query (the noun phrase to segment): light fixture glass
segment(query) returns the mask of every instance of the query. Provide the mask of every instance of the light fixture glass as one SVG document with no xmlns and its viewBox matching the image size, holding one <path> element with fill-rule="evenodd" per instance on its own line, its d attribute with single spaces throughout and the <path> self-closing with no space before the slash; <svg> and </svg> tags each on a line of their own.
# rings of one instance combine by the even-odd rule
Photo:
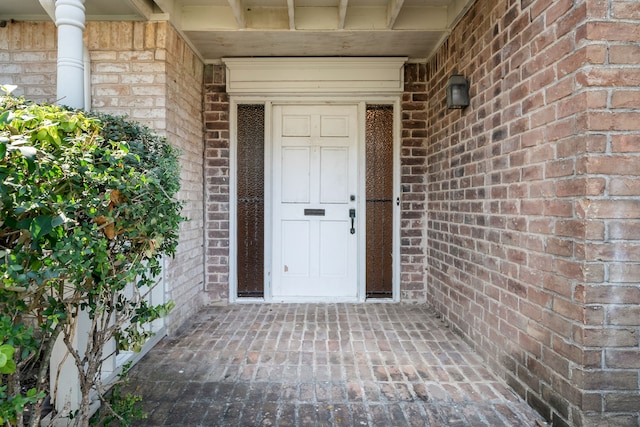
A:
<svg viewBox="0 0 640 427">
<path fill-rule="evenodd" d="M 446 90 L 447 98 L 447 109 L 461 109 L 466 107 L 470 104 L 469 91 L 469 84 L 466 78 L 462 75 L 454 74 L 449 79 Z"/>
</svg>

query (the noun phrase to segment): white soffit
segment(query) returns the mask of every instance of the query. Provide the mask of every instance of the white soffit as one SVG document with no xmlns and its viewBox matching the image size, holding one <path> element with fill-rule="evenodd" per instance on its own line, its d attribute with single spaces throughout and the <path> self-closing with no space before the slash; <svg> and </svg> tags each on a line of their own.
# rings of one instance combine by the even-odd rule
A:
<svg viewBox="0 0 640 427">
<path fill-rule="evenodd" d="M 371 58 L 227 58 L 223 59 L 227 72 L 227 91 L 230 95 L 311 93 L 322 94 L 338 93 L 399 94 L 404 90 L 403 66 L 407 60 L 407 57 Z"/>
<path fill-rule="evenodd" d="M 475 0 L 84 0 L 87 21 L 169 21 L 201 59 L 208 63 L 217 63 L 224 57 L 409 57 L 413 61 L 423 61 L 432 56 Z M 0 0 L 0 21 L 50 21 L 56 0 Z"/>
</svg>

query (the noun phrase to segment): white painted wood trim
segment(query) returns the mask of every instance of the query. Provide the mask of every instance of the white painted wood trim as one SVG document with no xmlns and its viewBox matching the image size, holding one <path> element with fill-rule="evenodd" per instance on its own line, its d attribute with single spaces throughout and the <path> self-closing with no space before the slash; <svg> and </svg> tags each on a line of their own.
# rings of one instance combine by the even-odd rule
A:
<svg viewBox="0 0 640 427">
<path fill-rule="evenodd" d="M 400 95 L 404 88 L 404 78 L 403 67 L 407 60 L 406 57 L 393 58 L 223 58 L 227 73 L 226 80 L 226 90 L 229 95 L 270 94 L 338 94 L 342 95 L 351 94 L 393 94 Z"/>
<path fill-rule="evenodd" d="M 404 0 L 392 0 L 389 4 L 388 16 L 387 21 L 387 28 L 392 30 L 404 3 Z"/>
<path fill-rule="evenodd" d="M 237 279 L 238 269 L 237 264 L 238 244 L 236 236 L 238 231 L 237 220 L 237 179 L 238 181 L 237 170 L 238 147 L 237 138 L 237 103 L 231 98 L 229 105 L 229 133 L 230 141 L 234 142 L 230 144 L 229 157 L 230 170 L 229 177 L 229 273 L 229 301 L 233 303 L 238 299 L 237 292 L 238 286 Z"/>
<path fill-rule="evenodd" d="M 343 30 L 345 26 L 345 22 L 348 8 L 348 0 L 340 0 L 338 7 L 338 28 L 339 30 Z"/>
<path fill-rule="evenodd" d="M 296 29 L 295 18 L 295 4 L 294 0 L 287 0 L 287 8 L 289 23 L 289 28 L 290 30 L 294 30 Z"/>
<path fill-rule="evenodd" d="M 240 0 L 228 0 L 228 3 L 232 10 L 237 24 L 239 29 L 246 29 L 246 21 L 243 7 Z"/>
<path fill-rule="evenodd" d="M 273 162 L 272 151 L 272 111 L 273 103 L 270 101 L 265 101 L 265 127 L 264 139 L 265 155 L 264 162 L 265 166 L 264 185 L 264 269 L 265 273 L 264 278 L 264 285 L 263 298 L 271 302 L 273 293 L 272 288 L 272 280 L 273 276 L 272 267 L 272 251 L 271 251 L 273 235 L 272 229 L 273 225 L 272 212 L 273 208 L 272 204 L 273 200 L 272 167 Z"/>
<path fill-rule="evenodd" d="M 367 102 L 362 101 L 358 103 L 358 125 L 359 129 L 358 152 L 358 170 L 359 174 L 358 179 L 357 217 L 359 218 L 358 225 L 358 289 L 358 301 L 362 302 L 366 301 L 366 243 L 367 232 L 366 207 L 366 110 Z"/>
<path fill-rule="evenodd" d="M 401 232 L 402 207 L 402 195 L 401 168 L 402 164 L 401 160 L 402 142 L 402 101 L 399 97 L 393 104 L 394 109 L 393 118 L 393 140 L 393 185 L 395 198 L 394 203 L 393 216 L 392 269 L 393 267 L 392 302 L 399 302 L 401 299 Z"/>
</svg>

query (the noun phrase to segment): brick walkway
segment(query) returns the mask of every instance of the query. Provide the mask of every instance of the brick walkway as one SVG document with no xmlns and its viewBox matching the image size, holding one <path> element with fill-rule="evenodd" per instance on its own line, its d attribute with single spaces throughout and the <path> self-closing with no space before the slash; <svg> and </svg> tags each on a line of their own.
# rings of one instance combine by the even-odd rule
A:
<svg viewBox="0 0 640 427">
<path fill-rule="evenodd" d="M 176 337 L 166 338 L 133 369 L 131 387 L 141 394 L 149 418 L 137 425 L 160 426 L 508 426 L 541 426 L 546 424 L 500 380 L 485 368 L 483 362 L 464 342 L 441 323 L 426 306 L 382 304 L 242 304 L 206 308 L 197 315 L 190 327 Z"/>
</svg>

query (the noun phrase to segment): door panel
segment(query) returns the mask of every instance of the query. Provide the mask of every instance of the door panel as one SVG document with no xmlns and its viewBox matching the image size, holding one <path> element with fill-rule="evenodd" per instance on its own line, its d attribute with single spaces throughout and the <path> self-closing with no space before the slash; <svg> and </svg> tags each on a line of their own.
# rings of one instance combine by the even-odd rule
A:
<svg viewBox="0 0 640 427">
<path fill-rule="evenodd" d="M 308 221 L 289 221 L 282 221 L 282 246 L 283 262 L 282 275 L 288 277 L 308 277 L 310 272 L 309 264 L 310 256 L 309 252 L 310 244 L 310 229 Z"/>
<path fill-rule="evenodd" d="M 275 299 L 302 299 L 327 298 L 356 299 L 358 295 L 357 276 L 357 233 L 352 234 L 349 210 L 356 208 L 358 184 L 358 142 L 357 105 L 341 106 L 319 105 L 311 106 L 273 105 L 273 271 L 272 292 Z"/>
<path fill-rule="evenodd" d="M 350 197 L 348 193 L 349 189 L 348 181 L 349 177 L 349 152 L 348 148 L 342 147 L 321 148 L 320 167 L 320 203 L 342 203 Z"/>
<path fill-rule="evenodd" d="M 321 124 L 320 136 L 325 137 L 349 137 L 349 121 L 347 117 L 337 116 L 322 116 L 320 124 Z"/>
<path fill-rule="evenodd" d="M 282 169 L 287 171 L 286 179 L 281 179 L 282 189 L 282 203 L 310 203 L 310 186 L 309 175 L 311 155 L 309 147 L 282 147 Z"/>
<path fill-rule="evenodd" d="M 348 262 L 349 258 L 348 249 L 349 248 L 348 235 L 345 231 L 345 226 L 344 222 L 334 221 L 324 221 L 320 223 L 320 273 L 322 277 L 333 277 L 338 278 L 348 276 L 349 268 Z"/>
<path fill-rule="evenodd" d="M 311 130 L 311 116 L 296 115 L 292 115 L 282 116 L 282 136 L 287 137 L 309 137 Z"/>
</svg>

